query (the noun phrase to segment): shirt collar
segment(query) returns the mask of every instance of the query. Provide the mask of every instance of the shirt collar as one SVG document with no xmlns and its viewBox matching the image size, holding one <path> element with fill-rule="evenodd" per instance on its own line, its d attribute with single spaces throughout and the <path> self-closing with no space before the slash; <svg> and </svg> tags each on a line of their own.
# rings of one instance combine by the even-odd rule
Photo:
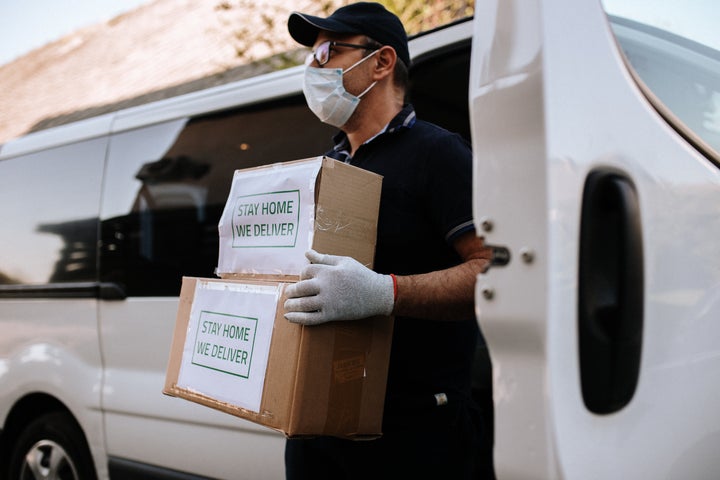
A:
<svg viewBox="0 0 720 480">
<path fill-rule="evenodd" d="M 367 144 L 386 133 L 393 133 L 404 128 L 413 128 L 417 118 L 414 108 L 411 104 L 407 104 L 403 108 L 387 125 L 376 134 L 363 143 Z M 351 159 L 350 152 L 350 146 L 346 133 L 341 131 L 333 137 L 334 145 L 331 156 L 336 159 L 349 163 Z"/>
</svg>

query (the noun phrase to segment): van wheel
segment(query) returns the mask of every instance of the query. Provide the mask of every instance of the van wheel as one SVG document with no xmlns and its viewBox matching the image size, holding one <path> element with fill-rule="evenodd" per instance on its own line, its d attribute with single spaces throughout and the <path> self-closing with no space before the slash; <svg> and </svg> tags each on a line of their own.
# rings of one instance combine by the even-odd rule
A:
<svg viewBox="0 0 720 480">
<path fill-rule="evenodd" d="M 49 479 L 66 480 L 83 480 L 96 478 L 91 456 L 81 429 L 69 414 L 62 412 L 56 412 L 44 415 L 31 422 L 20 434 L 12 451 L 9 464 L 10 479 L 25 480 Z"/>
</svg>

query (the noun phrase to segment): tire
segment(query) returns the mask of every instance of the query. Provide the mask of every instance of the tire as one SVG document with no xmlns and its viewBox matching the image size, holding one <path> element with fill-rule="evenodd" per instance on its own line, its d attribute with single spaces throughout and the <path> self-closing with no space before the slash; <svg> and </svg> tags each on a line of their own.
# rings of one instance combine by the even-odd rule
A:
<svg viewBox="0 0 720 480">
<path fill-rule="evenodd" d="M 91 456 L 83 432 L 75 421 L 69 414 L 62 412 L 54 412 L 42 416 L 29 423 L 19 435 L 11 454 L 9 464 L 10 480 L 35 480 L 49 478 L 60 480 L 97 480 Z"/>
</svg>

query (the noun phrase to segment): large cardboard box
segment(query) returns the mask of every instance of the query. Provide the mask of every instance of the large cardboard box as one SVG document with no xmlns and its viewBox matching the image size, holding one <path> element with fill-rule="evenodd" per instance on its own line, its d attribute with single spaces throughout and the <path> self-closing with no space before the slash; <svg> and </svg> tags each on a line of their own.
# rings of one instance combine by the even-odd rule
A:
<svg viewBox="0 0 720 480">
<path fill-rule="evenodd" d="M 380 436 L 392 326 L 391 318 L 378 317 L 361 321 L 331 323 L 310 327 L 290 323 L 284 319 L 281 308 L 258 307 L 262 302 L 282 305 L 285 282 L 184 278 L 178 315 L 164 392 L 220 410 L 277 430 L 289 436 L 328 435 L 349 438 L 364 438 Z M 255 301 L 257 296 L 267 296 L 267 300 Z"/>
<path fill-rule="evenodd" d="M 324 253 L 347 255 L 372 266 L 382 177 L 323 157 L 236 172 L 220 226 L 219 279 L 184 278 L 167 372 L 164 393 L 215 408 L 277 430 L 290 437 L 324 435 L 360 439 L 380 436 L 393 323 L 389 316 L 307 327 L 290 323 L 283 317 L 284 288 L 299 279 L 300 270 L 307 262 L 303 253 L 310 247 Z"/>
</svg>

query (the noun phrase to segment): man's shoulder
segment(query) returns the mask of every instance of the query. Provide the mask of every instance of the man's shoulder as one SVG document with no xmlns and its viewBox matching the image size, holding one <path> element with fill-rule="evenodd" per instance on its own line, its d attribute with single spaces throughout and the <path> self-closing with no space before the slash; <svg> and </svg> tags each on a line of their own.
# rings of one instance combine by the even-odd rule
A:
<svg viewBox="0 0 720 480">
<path fill-rule="evenodd" d="M 420 130 L 424 130 L 436 133 L 440 135 L 453 134 L 450 131 L 436 124 L 426 120 L 418 118 L 415 123 L 414 128 L 419 128 Z"/>
<path fill-rule="evenodd" d="M 433 145 L 440 148 L 446 149 L 446 148 L 470 149 L 470 144 L 460 135 L 432 122 L 420 119 L 418 119 L 411 130 L 414 130 L 413 135 L 420 142 L 424 145 Z"/>
<path fill-rule="evenodd" d="M 418 118 L 414 125 L 412 129 L 417 129 L 417 132 L 421 133 L 425 135 L 431 135 L 435 137 L 462 138 L 460 135 L 441 126 L 435 123 L 422 119 Z"/>
</svg>

